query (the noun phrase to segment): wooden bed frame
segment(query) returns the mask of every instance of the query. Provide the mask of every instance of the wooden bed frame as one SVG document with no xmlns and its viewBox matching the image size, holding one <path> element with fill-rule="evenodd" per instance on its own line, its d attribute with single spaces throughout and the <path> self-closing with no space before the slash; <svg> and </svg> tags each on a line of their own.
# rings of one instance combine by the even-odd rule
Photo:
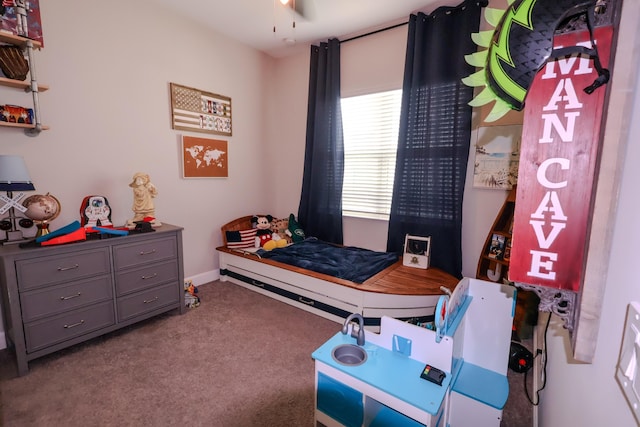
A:
<svg viewBox="0 0 640 427">
<path fill-rule="evenodd" d="M 228 281 L 337 322 L 342 323 L 351 313 L 360 313 L 365 318 L 365 325 L 374 330 L 380 326 L 380 318 L 384 315 L 401 319 L 419 318 L 424 321 L 431 320 L 439 297 L 444 292 L 439 288 L 443 286 L 453 291 L 458 283 L 458 279 L 437 268 L 422 269 L 404 266 L 401 260 L 361 284 L 300 268 L 268 259 L 262 259 L 254 253 L 226 248 L 226 231 L 239 231 L 251 228 L 251 216 L 245 216 L 225 224 L 221 228 L 224 246 L 218 247 L 220 262 L 220 281 Z"/>
</svg>

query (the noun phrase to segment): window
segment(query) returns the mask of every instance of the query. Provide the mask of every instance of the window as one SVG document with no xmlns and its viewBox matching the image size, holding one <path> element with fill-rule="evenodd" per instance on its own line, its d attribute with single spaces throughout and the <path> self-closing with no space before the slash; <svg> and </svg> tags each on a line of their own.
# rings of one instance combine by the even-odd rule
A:
<svg viewBox="0 0 640 427">
<path fill-rule="evenodd" d="M 388 219 L 390 211 L 395 169 L 402 91 L 396 90 L 386 92 L 343 98 L 341 102 L 343 124 L 345 157 L 344 162 L 344 178 L 342 202 L 343 215 L 382 219 Z"/>
</svg>

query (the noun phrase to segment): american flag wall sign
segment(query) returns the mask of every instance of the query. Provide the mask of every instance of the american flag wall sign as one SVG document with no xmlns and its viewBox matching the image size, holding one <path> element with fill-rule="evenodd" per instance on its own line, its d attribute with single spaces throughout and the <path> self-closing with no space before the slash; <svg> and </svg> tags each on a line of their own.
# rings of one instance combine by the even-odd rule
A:
<svg viewBox="0 0 640 427">
<path fill-rule="evenodd" d="M 232 131 L 231 98 L 220 95 L 207 92 L 192 88 L 170 83 L 172 118 L 172 128 L 178 130 L 183 130 L 215 134 L 219 135 L 232 136 Z"/>
</svg>

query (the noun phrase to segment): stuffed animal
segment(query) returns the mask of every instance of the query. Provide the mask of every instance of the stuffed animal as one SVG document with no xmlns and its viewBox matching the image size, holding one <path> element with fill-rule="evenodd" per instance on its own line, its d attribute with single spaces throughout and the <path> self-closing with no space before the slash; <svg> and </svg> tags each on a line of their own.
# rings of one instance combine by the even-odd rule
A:
<svg viewBox="0 0 640 427">
<path fill-rule="evenodd" d="M 275 219 L 271 221 L 272 227 L 272 231 L 276 233 L 281 237 L 286 240 L 288 244 L 292 243 L 292 239 L 289 233 L 288 226 L 289 226 L 288 222 L 288 218 L 278 218 L 280 219 Z"/>
<path fill-rule="evenodd" d="M 265 216 L 254 216 L 251 221 L 256 223 L 257 233 L 256 231 L 255 246 L 263 249 L 269 251 L 276 248 L 280 248 L 286 246 L 287 242 L 278 233 L 274 233 L 271 228 L 272 228 L 271 222 L 273 218 L 270 214 Z"/>
<path fill-rule="evenodd" d="M 288 224 L 288 234 L 292 239 L 294 243 L 302 241 L 306 238 L 304 231 L 297 221 L 296 222 L 295 218 L 292 212 L 289 217 Z"/>
</svg>

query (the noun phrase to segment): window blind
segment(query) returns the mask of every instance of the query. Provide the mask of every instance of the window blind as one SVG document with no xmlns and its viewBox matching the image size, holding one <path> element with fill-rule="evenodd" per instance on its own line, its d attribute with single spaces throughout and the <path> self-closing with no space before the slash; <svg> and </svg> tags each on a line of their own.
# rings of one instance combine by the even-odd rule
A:
<svg viewBox="0 0 640 427">
<path fill-rule="evenodd" d="M 383 92 L 341 99 L 343 122 L 344 144 L 344 177 L 342 207 L 344 215 L 357 216 L 382 219 L 388 219 L 393 189 L 400 114 L 402 90 Z"/>
</svg>

